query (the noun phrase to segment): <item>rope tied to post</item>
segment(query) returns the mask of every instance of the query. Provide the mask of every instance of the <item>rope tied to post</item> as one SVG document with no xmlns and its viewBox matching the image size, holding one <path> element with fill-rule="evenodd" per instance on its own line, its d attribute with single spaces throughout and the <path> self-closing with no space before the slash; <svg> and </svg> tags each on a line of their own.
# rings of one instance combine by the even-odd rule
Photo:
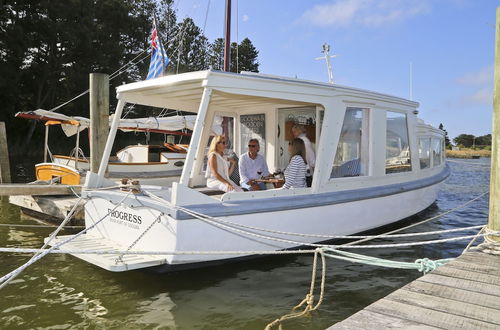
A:
<svg viewBox="0 0 500 330">
<path fill-rule="evenodd" d="M 303 300 L 299 304 L 292 308 L 292 311 L 289 313 L 284 315 L 270 323 L 265 327 L 265 330 L 269 330 L 277 325 L 280 330 L 282 329 L 282 322 L 289 319 L 301 317 L 305 316 L 309 316 L 311 312 L 317 309 L 321 304 L 323 300 L 324 296 L 325 287 L 326 271 L 326 262 L 324 252 L 322 248 L 317 248 L 314 253 L 313 265 L 312 270 L 310 289 Z M 321 279 L 320 290 L 318 302 L 314 305 L 314 293 L 316 285 L 317 269 L 317 265 L 318 255 L 322 256 L 321 257 L 322 270 Z M 299 309 L 305 305 L 304 310 L 296 312 Z"/>
<path fill-rule="evenodd" d="M 415 265 L 417 265 L 417 269 L 418 271 L 424 273 L 422 274 L 426 274 L 429 272 L 434 270 L 445 263 L 440 260 L 432 260 L 428 258 L 422 258 L 414 261 Z"/>
</svg>

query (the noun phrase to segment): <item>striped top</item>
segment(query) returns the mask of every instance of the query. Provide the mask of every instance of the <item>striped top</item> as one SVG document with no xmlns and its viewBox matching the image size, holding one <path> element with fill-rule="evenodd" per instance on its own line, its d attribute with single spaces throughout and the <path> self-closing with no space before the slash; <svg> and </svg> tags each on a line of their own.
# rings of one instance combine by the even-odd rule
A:
<svg viewBox="0 0 500 330">
<path fill-rule="evenodd" d="M 295 154 L 291 159 L 289 164 L 285 170 L 284 173 L 285 178 L 285 182 L 283 186 L 283 189 L 297 188 L 306 187 L 306 182 L 305 178 L 306 174 L 306 164 L 301 156 Z"/>
</svg>

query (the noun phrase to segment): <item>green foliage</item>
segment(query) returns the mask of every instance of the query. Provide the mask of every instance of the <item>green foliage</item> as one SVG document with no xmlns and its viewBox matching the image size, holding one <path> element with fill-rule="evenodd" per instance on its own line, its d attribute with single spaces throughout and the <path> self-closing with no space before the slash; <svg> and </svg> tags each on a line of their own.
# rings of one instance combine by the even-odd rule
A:
<svg viewBox="0 0 500 330">
<path fill-rule="evenodd" d="M 245 37 L 239 45 L 233 42 L 231 45 L 231 53 L 230 72 L 240 72 L 245 71 L 258 72 L 259 63 L 257 62 L 258 52 L 249 39 Z"/>
<path fill-rule="evenodd" d="M 448 133 L 445 128 L 444 130 L 444 125 L 441 123 L 440 123 L 438 128 L 445 132 L 445 146 L 447 149 L 451 149 L 452 147 L 452 145 L 448 135 Z"/>
<path fill-rule="evenodd" d="M 489 146 L 491 150 L 491 143 L 492 141 L 491 134 L 488 134 L 483 136 L 475 137 L 474 135 L 468 134 L 461 134 L 452 140 L 458 145 L 467 148 L 474 148 L 485 149 Z"/>
</svg>

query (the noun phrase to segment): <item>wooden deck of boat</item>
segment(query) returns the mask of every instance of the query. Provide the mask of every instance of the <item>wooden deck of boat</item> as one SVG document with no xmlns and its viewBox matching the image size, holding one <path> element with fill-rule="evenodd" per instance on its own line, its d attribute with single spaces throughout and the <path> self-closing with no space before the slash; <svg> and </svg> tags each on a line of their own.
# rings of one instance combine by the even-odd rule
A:
<svg viewBox="0 0 500 330">
<path fill-rule="evenodd" d="M 458 258 L 401 288 L 346 319 L 328 328 L 332 330 L 347 329 L 386 329 L 394 328 L 417 329 L 500 329 L 500 257 L 479 252 L 468 252 Z"/>
</svg>

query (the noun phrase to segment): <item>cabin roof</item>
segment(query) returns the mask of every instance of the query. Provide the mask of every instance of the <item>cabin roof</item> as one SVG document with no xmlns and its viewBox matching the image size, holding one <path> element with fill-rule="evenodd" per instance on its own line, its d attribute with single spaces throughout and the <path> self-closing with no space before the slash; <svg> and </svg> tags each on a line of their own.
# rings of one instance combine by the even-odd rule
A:
<svg viewBox="0 0 500 330">
<path fill-rule="evenodd" d="M 297 106 L 308 106 L 323 105 L 331 101 L 335 97 L 357 98 L 361 97 L 365 100 L 382 101 L 398 104 L 417 109 L 419 103 L 401 98 L 360 89 L 338 85 L 293 78 L 281 77 L 248 72 L 235 73 L 207 70 L 160 77 L 159 78 L 122 85 L 117 88 L 117 97 L 129 103 L 182 110 L 197 113 L 204 88 L 209 86 L 212 90 L 210 106 L 222 110 L 233 108 L 243 111 L 271 105 L 277 108 Z"/>
</svg>

